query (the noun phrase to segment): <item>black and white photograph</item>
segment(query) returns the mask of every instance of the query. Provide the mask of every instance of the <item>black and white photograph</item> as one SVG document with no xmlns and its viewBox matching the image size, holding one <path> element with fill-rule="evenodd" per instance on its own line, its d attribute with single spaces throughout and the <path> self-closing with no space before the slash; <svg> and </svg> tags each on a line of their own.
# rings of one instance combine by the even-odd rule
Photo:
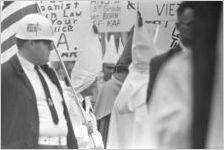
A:
<svg viewBox="0 0 224 150">
<path fill-rule="evenodd" d="M 223 1 L 140 0 L 11 0 L 1 0 L 1 35 L 1 135 L 1 149 L 8 149 L 224 149 L 223 142 Z"/>
</svg>

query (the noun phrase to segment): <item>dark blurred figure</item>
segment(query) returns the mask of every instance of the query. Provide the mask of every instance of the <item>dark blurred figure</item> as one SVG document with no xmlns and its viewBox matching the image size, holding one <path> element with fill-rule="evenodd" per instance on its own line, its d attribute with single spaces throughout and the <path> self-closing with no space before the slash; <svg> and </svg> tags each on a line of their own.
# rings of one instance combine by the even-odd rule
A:
<svg viewBox="0 0 224 150">
<path fill-rule="evenodd" d="M 217 38 L 218 28 L 220 16 L 222 8 L 222 1 L 207 2 L 194 2 L 201 8 L 195 10 L 195 34 L 193 46 L 193 112 L 192 135 L 192 148 L 202 149 L 206 148 L 207 136 L 209 124 L 210 119 L 211 106 L 213 105 L 212 100 L 213 92 L 217 93 L 213 88 L 214 85 L 217 48 Z M 223 132 L 222 130 L 217 132 Z"/>
<path fill-rule="evenodd" d="M 223 13 L 221 12 L 222 15 L 220 16 L 219 25 L 217 46 L 215 72 L 215 77 L 213 91 L 212 99 L 211 112 L 209 116 L 210 117 L 209 121 L 209 125 L 208 129 L 206 147 L 208 149 L 212 148 L 213 149 L 223 149 Z"/>
</svg>

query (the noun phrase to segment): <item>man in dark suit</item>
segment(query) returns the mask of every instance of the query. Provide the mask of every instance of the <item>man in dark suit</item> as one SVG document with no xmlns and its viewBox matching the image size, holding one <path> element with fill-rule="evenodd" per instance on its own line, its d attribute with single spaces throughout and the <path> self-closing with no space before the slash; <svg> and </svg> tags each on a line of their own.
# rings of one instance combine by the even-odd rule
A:
<svg viewBox="0 0 224 150">
<path fill-rule="evenodd" d="M 2 71 L 1 80 L 2 81 L 1 88 L 1 137 L 2 141 L 1 146 L 3 148 L 55 148 L 78 148 L 76 139 L 66 105 L 63 96 L 61 87 L 54 71 L 46 64 L 49 60 L 49 55 L 52 48 L 53 34 L 52 23 L 43 16 L 39 14 L 31 14 L 24 17 L 20 22 L 16 36 L 17 41 L 18 53 L 15 55 L 8 61 L 2 64 L 1 73 Z"/>
</svg>

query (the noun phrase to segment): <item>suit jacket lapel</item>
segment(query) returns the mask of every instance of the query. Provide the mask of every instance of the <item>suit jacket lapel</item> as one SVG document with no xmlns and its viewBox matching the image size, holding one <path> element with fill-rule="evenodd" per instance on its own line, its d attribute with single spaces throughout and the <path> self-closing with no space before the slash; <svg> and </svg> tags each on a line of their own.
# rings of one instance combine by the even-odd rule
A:
<svg viewBox="0 0 224 150">
<path fill-rule="evenodd" d="M 15 54 L 10 60 L 10 61 L 12 65 L 16 71 L 17 74 L 21 77 L 25 84 L 28 88 L 29 89 L 32 91 L 34 98 L 31 99 L 35 100 L 35 96 L 33 88 L 30 82 L 23 69 L 21 65 L 17 56 Z"/>
</svg>

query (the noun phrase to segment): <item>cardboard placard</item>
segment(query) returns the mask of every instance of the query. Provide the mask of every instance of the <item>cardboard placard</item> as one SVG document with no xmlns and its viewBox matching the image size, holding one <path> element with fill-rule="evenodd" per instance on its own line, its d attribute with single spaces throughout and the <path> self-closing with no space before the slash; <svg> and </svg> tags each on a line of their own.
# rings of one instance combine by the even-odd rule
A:
<svg viewBox="0 0 224 150">
<path fill-rule="evenodd" d="M 39 4 L 41 11 L 41 13 L 47 17 L 52 23 L 56 38 L 56 42 L 55 44 L 61 55 L 62 60 L 67 61 L 69 61 L 76 60 L 78 52 L 83 50 L 83 48 L 86 44 L 84 39 L 82 38 L 86 37 L 86 31 L 91 25 L 89 10 L 89 1 L 40 1 Z M 54 51 L 52 51 L 50 56 L 50 60 L 53 61 L 57 61 L 58 57 Z"/>
<path fill-rule="evenodd" d="M 129 32 L 134 23 L 136 19 L 136 7 L 134 1 L 135 0 L 129 1 L 131 0 L 91 0 L 90 5 L 91 19 L 92 23 L 96 25 L 98 28 L 100 32 Z"/>
<path fill-rule="evenodd" d="M 159 31 L 157 37 L 156 42 L 155 42 L 157 46 L 161 51 L 165 51 L 176 46 L 179 42 L 179 33 L 175 27 L 175 23 L 177 19 L 177 8 L 179 7 L 180 1 L 156 1 L 140 0 L 138 6 L 139 4 L 139 9 L 146 24 L 146 26 L 150 24 L 154 24 L 159 25 Z"/>
<path fill-rule="evenodd" d="M 165 51 L 177 45 L 178 41 L 178 32 L 175 27 L 175 23 L 177 19 L 176 11 L 180 3 L 179 1 L 164 1 L 134 0 L 91 0 L 90 5 L 91 20 L 98 28 L 100 32 L 125 32 L 130 31 L 130 28 L 136 23 L 137 19 L 137 10 L 139 9 L 146 26 L 152 24 L 159 25 L 159 31 L 156 40 L 157 47 L 163 51 Z"/>
</svg>

